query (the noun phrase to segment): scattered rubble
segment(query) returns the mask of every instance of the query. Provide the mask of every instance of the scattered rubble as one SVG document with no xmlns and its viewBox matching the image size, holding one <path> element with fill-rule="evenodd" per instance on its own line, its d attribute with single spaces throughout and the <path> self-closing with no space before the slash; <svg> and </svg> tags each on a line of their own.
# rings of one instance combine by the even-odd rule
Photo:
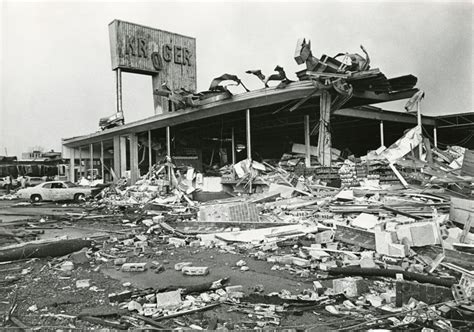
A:
<svg viewBox="0 0 474 332">
<path fill-rule="evenodd" d="M 191 167 L 177 167 L 169 156 L 155 165 L 132 186 L 122 179 L 107 187 L 94 198 L 80 205 L 82 212 L 1 223 L 0 286 L 4 319 L 0 327 L 16 326 L 23 329 L 35 326 L 71 328 L 98 327 L 120 329 L 156 328 L 163 329 L 183 329 L 325 328 L 339 330 L 380 329 L 473 330 L 474 241 L 473 230 L 474 202 L 472 193 L 474 178 L 467 160 L 473 151 L 454 145 L 444 150 L 425 144 L 420 126 L 407 131 L 396 143 L 357 157 L 332 148 L 330 167 L 319 164 L 316 147 L 310 147 L 310 165 L 305 164 L 305 146 L 296 144 L 278 160 L 245 160 L 213 170 L 212 177 Z M 369 72 L 369 55 L 347 54 L 350 63 L 340 63 L 327 55 L 317 60 L 311 53 L 309 43 L 301 39 L 295 60 L 308 67 L 298 77 L 315 76 L 325 80 L 340 75 L 355 84 L 364 75 L 382 75 L 379 71 Z M 92 230 L 87 239 L 62 237 L 46 240 L 36 240 L 43 230 L 63 230 Z M 157 93 L 173 97 L 182 107 L 202 102 L 206 97 L 174 92 L 165 86 Z M 283 68 L 276 66 L 277 73 L 266 77 L 258 70 L 249 70 L 266 85 L 271 80 L 278 80 L 282 88 L 290 83 Z M 219 83 L 228 79 L 242 85 L 238 76 L 225 74 L 212 81 L 210 93 L 231 93 Z M 197 200 L 194 195 L 205 192 L 226 192 L 228 198 Z M 104 128 L 116 125 L 120 118 L 105 118 L 100 121 Z M 3 195 L 2 200 L 14 199 L 14 195 Z M 384 89 L 393 89 L 388 82 Z"/>
</svg>

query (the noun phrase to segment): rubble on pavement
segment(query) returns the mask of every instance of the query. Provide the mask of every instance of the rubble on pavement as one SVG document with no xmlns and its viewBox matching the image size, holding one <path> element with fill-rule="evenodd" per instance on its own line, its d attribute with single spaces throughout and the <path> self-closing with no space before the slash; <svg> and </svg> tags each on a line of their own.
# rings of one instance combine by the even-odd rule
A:
<svg viewBox="0 0 474 332">
<path fill-rule="evenodd" d="M 332 148 L 330 167 L 318 163 L 316 147 L 310 146 L 309 168 L 305 166 L 306 146 L 297 143 L 278 160 L 243 160 L 213 170 L 212 177 L 191 167 L 177 167 L 170 156 L 155 165 L 133 185 L 123 178 L 101 191 L 95 198 L 80 205 L 81 211 L 0 223 L 0 294 L 3 317 L 0 327 L 36 327 L 135 329 L 139 328 L 184 329 L 324 328 L 339 330 L 379 329 L 473 330 L 474 243 L 473 226 L 474 220 L 473 176 L 465 157 L 473 152 L 458 145 L 440 149 L 425 143 L 419 126 L 409 130 L 393 145 L 372 151 L 361 157 Z M 350 63 L 343 64 L 331 57 L 313 58 L 308 42 L 300 40 L 296 59 L 299 64 L 306 63 L 307 69 L 298 73 L 299 79 L 339 77 L 333 63 L 344 68 L 338 73 L 355 84 L 362 77 L 375 75 L 388 82 L 383 88 L 391 92 L 390 82 L 376 69 L 369 70 L 369 55 L 347 54 Z M 242 84 L 238 76 L 225 74 L 215 80 L 207 94 L 194 95 L 184 91 L 178 93 L 166 87 L 156 93 L 172 96 L 183 106 L 201 104 L 216 94 L 230 92 L 219 84 L 226 79 Z M 86 238 L 59 238 L 37 241 L 45 230 L 71 232 L 88 231 Z M 279 89 L 291 83 L 279 65 L 276 74 L 266 77 L 258 70 L 250 70 L 266 85 L 269 80 L 280 80 Z M 220 194 L 219 198 L 210 200 L 199 198 L 202 193 Z M 113 119 L 103 119 L 104 128 L 108 126 Z M 0 199 L 14 199 L 13 195 L 3 195 Z"/>
<path fill-rule="evenodd" d="M 116 233 L 93 239 L 93 247 L 40 262 L 32 256 L 17 257 L 7 256 L 8 248 L 0 248 L 0 257 L 10 257 L 0 281 L 11 306 L 7 314 L 11 325 L 44 324 L 53 321 L 55 326 L 99 326 L 123 329 L 145 327 L 202 329 L 284 327 L 291 315 L 313 315 L 321 325 L 339 329 L 396 328 L 422 326 L 426 329 L 443 329 L 472 328 L 474 271 L 473 235 L 466 227 L 471 224 L 473 202 L 470 193 L 462 198 L 452 197 L 451 184 L 462 185 L 464 194 L 473 181 L 459 172 L 463 149 L 452 147 L 444 151 L 438 150 L 433 164 L 419 162 L 410 170 L 410 158 L 399 157 L 393 161 L 408 184 L 408 189 L 388 174 L 390 169 L 386 161 L 375 158 L 351 158 L 335 163 L 332 172 L 322 173 L 320 167 L 303 168 L 304 157 L 297 153 L 285 157 L 277 164 L 243 161 L 233 167 L 235 172 L 224 171 L 223 179 L 233 174 L 243 187 L 238 196 L 203 202 L 193 200 L 192 192 L 199 191 L 203 175 L 189 168 L 184 176 L 176 168 L 168 181 L 167 169 L 174 166 L 169 159 L 155 166 L 133 186 L 120 182 L 103 191 L 99 197 L 85 204 L 87 212 L 81 215 L 73 214 L 59 222 L 76 225 L 89 220 L 115 220 Z M 95 294 L 102 309 L 88 310 L 79 304 L 80 310 L 56 312 L 49 304 L 42 308 L 30 297 L 25 315 L 15 314 L 14 294 L 22 291 L 13 286 L 32 275 L 47 274 L 72 282 L 67 291 Z M 268 291 L 256 281 L 251 285 L 234 284 L 235 274 L 254 274 L 255 264 L 265 264 L 271 273 L 285 274 L 307 286 L 297 291 Z M 215 266 L 204 265 L 191 254 L 171 265 L 163 257 L 165 250 L 169 255 L 183 251 L 238 255 L 228 268 L 234 276 L 219 278 Z M 141 288 L 134 283 L 135 276 L 148 273 L 158 276 L 168 274 L 190 278 L 185 285 L 172 284 L 164 288 Z M 110 290 L 95 281 L 102 269 L 115 270 L 127 275 L 130 282 L 118 283 Z M 22 228 L 6 223 L 2 237 L 13 237 Z M 210 314 L 215 311 L 242 317 L 232 323 Z M 19 259 L 21 269 L 7 269 Z M 330 186 L 336 177 L 340 176 L 340 186 Z M 330 316 L 346 318 L 342 321 L 329 320 Z M 265 183 L 264 188 L 255 189 L 255 183 Z M 200 321 L 203 314 L 209 319 Z"/>
</svg>

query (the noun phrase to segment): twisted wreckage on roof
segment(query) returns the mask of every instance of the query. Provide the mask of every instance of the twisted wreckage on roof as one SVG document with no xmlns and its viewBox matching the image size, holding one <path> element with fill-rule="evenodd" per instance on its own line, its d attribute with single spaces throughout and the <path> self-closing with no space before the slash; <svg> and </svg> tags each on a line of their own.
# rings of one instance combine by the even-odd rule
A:
<svg viewBox="0 0 474 332">
<path fill-rule="evenodd" d="M 275 73 L 267 74 L 258 69 L 248 69 L 245 80 L 259 79 L 263 85 L 261 89 L 250 91 L 246 86 L 242 77 L 226 73 L 214 79 L 208 90 L 196 93 L 196 62 L 195 39 L 121 21 L 114 21 L 110 24 L 112 67 L 117 76 L 117 111 L 112 117 L 100 119 L 101 131 L 83 136 L 63 139 L 63 155 L 70 158 L 69 179 L 74 181 L 88 174 L 97 174 L 109 181 L 127 176 L 133 184 L 156 163 L 170 156 L 176 166 L 192 167 L 201 172 L 212 174 L 218 168 L 244 160 L 278 160 L 286 153 L 293 153 L 295 149 L 304 156 L 304 166 L 332 167 L 335 161 L 342 161 L 351 155 L 360 156 L 396 142 L 405 131 L 417 125 L 417 117 L 409 112 L 387 111 L 370 105 L 415 97 L 417 78 L 411 74 L 388 79 L 379 68 L 371 68 L 373 62 L 365 48 L 361 46 L 362 54 L 339 53 L 333 57 L 323 54 L 319 58 L 315 57 L 309 40 L 298 40 L 294 58 L 297 64 L 306 67 L 296 74 L 298 81 L 290 80 L 282 66 L 275 66 Z M 134 72 L 152 76 L 155 115 L 141 120 L 125 124 L 121 100 L 122 96 L 121 79 L 122 72 Z M 447 126 L 443 117 L 420 116 L 418 122 L 423 123 L 424 136 L 430 138 L 435 150 L 438 146 L 438 135 L 447 145 L 465 135 L 468 127 Z M 187 50 L 188 58 L 184 66 L 180 58 L 165 57 L 158 70 L 151 55 L 159 56 L 161 50 L 174 48 Z M 148 48 L 136 53 L 129 43 L 136 35 L 151 38 L 142 44 Z M 246 92 L 233 95 L 229 86 L 241 86 Z M 466 146 L 472 145 L 471 137 L 467 137 Z M 462 120 L 468 115 L 459 115 Z M 413 102 L 420 105 L 418 98 Z"/>
<path fill-rule="evenodd" d="M 100 127 L 104 130 L 92 134 L 63 140 L 64 154 L 70 157 L 69 178 L 76 180 L 95 169 L 106 181 L 128 176 L 133 183 L 154 164 L 166 156 L 172 156 L 177 165 L 194 167 L 203 172 L 245 159 L 279 159 L 285 152 L 291 152 L 292 144 L 303 144 L 306 168 L 312 165 L 311 157 L 317 157 L 314 161 L 323 166 L 331 166 L 331 150 L 341 160 L 351 155 L 363 155 L 367 151 L 392 144 L 408 129 L 416 125 L 416 117 L 409 113 L 387 111 L 368 105 L 410 98 L 418 91 L 415 87 L 417 78 L 411 74 L 388 79 L 379 69 L 370 67 L 371 61 L 366 50 L 361 46 L 364 55 L 341 53 L 333 57 L 324 54 L 317 59 L 313 54 L 310 41 L 298 40 L 295 55 L 296 62 L 307 67 L 296 73 L 298 81 L 290 80 L 282 67 L 276 66 L 275 73 L 268 75 L 257 69 L 248 70 L 246 80 L 259 79 L 262 83 L 262 89 L 249 91 L 242 78 L 232 74 L 225 74 L 212 80 L 209 90 L 197 93 L 191 89 L 195 84 L 195 51 L 192 46 L 188 46 L 192 62 L 182 71 L 176 71 L 182 64 L 163 62 L 163 71 L 146 73 L 152 75 L 156 115 L 135 122 L 124 124 L 124 112 L 121 104 L 121 71 L 142 73 L 146 71 L 142 65 L 142 58 L 134 70 L 134 59 L 124 49 L 123 45 L 112 52 L 114 68 L 117 74 L 117 113 L 110 117 L 101 119 Z M 425 129 L 434 135 L 434 145 L 437 145 L 436 118 L 423 116 L 422 121 Z M 127 22 L 115 21 L 110 25 L 119 27 L 111 30 L 118 36 L 115 44 L 120 45 L 120 30 Z M 246 92 L 234 94 L 228 89 L 232 85 L 242 87 Z M 159 30 L 138 26 L 139 29 Z M 175 38 L 189 38 L 182 35 Z"/>
</svg>

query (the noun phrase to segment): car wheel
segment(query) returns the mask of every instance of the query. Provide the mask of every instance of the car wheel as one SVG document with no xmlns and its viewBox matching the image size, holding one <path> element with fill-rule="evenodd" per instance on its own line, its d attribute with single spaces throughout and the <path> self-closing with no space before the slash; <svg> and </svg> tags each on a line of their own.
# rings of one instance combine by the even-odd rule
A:
<svg viewBox="0 0 474 332">
<path fill-rule="evenodd" d="M 39 202 L 43 200 L 42 199 L 41 195 L 37 194 L 33 195 L 30 197 L 31 201 L 35 202 Z"/>
<path fill-rule="evenodd" d="M 81 193 L 78 193 L 80 194 L 76 194 L 74 197 L 74 200 L 80 202 L 85 201 L 85 194 Z"/>
</svg>

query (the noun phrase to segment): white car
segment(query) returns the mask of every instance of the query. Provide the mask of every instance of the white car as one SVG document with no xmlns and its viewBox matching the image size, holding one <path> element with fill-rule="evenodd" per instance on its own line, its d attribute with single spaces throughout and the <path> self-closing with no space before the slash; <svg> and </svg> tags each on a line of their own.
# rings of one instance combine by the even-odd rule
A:
<svg viewBox="0 0 474 332">
<path fill-rule="evenodd" d="M 29 188 L 21 189 L 17 192 L 18 198 L 29 199 L 35 202 L 39 202 L 43 200 L 54 201 L 74 200 L 81 201 L 87 197 L 91 196 L 92 189 L 88 187 L 82 187 L 70 182 L 60 181 L 48 181 Z"/>
</svg>

